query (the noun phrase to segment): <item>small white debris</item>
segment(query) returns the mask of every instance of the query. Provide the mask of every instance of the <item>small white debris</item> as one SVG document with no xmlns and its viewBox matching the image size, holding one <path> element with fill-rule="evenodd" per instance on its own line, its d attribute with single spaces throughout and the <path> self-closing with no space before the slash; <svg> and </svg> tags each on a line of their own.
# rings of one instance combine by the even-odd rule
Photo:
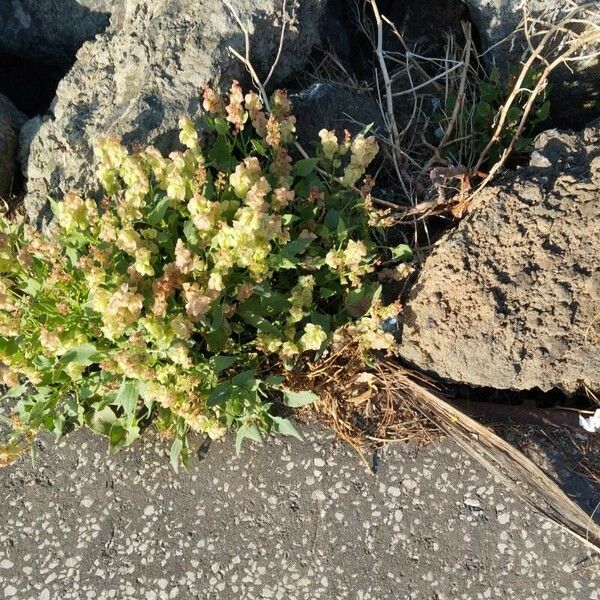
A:
<svg viewBox="0 0 600 600">
<path fill-rule="evenodd" d="M 474 508 L 480 509 L 481 505 L 479 501 L 475 499 L 471 498 L 467 498 L 464 500 L 464 504 L 469 507 Z"/>
<path fill-rule="evenodd" d="M 500 513 L 497 517 L 499 523 L 503 525 L 509 523 L 510 519 L 510 513 L 506 512 L 502 513 Z"/>
<path fill-rule="evenodd" d="M 5 569 L 11 569 L 14 565 L 14 563 L 8 559 L 3 559 L 0 563 L 0 568 Z"/>
<path fill-rule="evenodd" d="M 154 506 L 150 505 L 144 509 L 144 514 L 145 516 L 149 516 L 153 515 L 155 511 Z"/>
<path fill-rule="evenodd" d="M 311 494 L 313 502 L 314 501 L 319 502 L 323 502 L 326 500 L 326 496 L 322 490 L 316 490 Z"/>
<path fill-rule="evenodd" d="M 585 418 L 580 415 L 579 418 L 579 423 L 582 428 L 587 431 L 593 433 L 600 431 L 600 409 L 597 409 L 593 415 L 588 418 Z"/>
<path fill-rule="evenodd" d="M 387 489 L 387 493 L 391 496 L 394 497 L 398 497 L 401 495 L 401 491 L 398 487 L 392 486 L 391 486 Z"/>
<path fill-rule="evenodd" d="M 313 462 L 316 467 L 324 467 L 325 465 L 325 461 L 321 458 L 315 458 Z"/>
<path fill-rule="evenodd" d="M 417 487 L 417 482 L 411 479 L 405 479 L 407 480 L 403 480 L 402 484 L 404 488 L 408 491 L 412 491 L 416 489 Z"/>
</svg>

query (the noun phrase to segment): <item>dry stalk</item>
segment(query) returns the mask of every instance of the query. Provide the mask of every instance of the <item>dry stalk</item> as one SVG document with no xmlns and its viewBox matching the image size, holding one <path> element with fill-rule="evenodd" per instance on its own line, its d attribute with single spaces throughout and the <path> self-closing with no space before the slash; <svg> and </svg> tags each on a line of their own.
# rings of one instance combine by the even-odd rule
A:
<svg viewBox="0 0 600 600">
<path fill-rule="evenodd" d="M 519 97 L 525 93 L 529 95 L 517 126 L 508 145 L 504 148 L 498 161 L 492 166 L 487 175 L 479 184 L 472 194 L 460 201 L 452 212 L 457 216 L 461 216 L 467 209 L 474 197 L 488 185 L 505 164 L 522 134 L 536 100 L 547 86 L 550 75 L 557 67 L 577 61 L 588 60 L 590 56 L 598 55 L 600 51 L 590 54 L 581 53 L 588 47 L 597 47 L 600 43 L 600 28 L 589 21 L 575 18 L 590 8 L 597 7 L 597 3 L 593 2 L 578 6 L 572 10 L 557 24 L 549 24 L 541 19 L 535 19 L 530 16 L 526 4 L 524 8 L 523 28 L 531 54 L 524 63 L 511 91 L 498 116 L 495 129 L 488 143 L 482 151 L 473 169 L 474 173 L 479 171 L 491 150 L 499 141 L 505 128 L 509 112 Z M 523 85 L 525 78 L 537 61 L 545 66 L 532 90 L 526 89 Z M 551 45 L 556 45 L 556 37 L 561 34 L 566 37 L 561 44 L 568 47 L 552 60 L 548 58 L 552 53 Z M 571 27 L 576 24 L 583 25 L 585 30 L 577 34 Z M 536 32 L 535 27 L 541 25 L 549 28 L 545 31 Z M 542 35 L 536 46 L 533 45 L 533 37 Z"/>
<path fill-rule="evenodd" d="M 390 381 L 381 379 L 365 363 L 363 354 L 356 344 L 349 343 L 316 362 L 308 364 L 302 371 L 289 374 L 287 385 L 297 389 L 311 389 L 320 397 L 314 408 L 317 417 L 355 450 L 365 465 L 371 469 L 365 455 L 368 448 L 382 443 L 415 440 L 420 443 L 427 443 L 437 438 L 435 428 L 424 419 L 417 409 L 396 394 Z"/>
<path fill-rule="evenodd" d="M 378 376 L 380 380 L 390 380 L 396 393 L 442 430 L 491 473 L 503 481 L 507 487 L 523 501 L 595 552 L 600 554 L 600 527 L 559 488 L 541 469 L 514 447 L 487 428 L 469 417 L 434 393 L 407 377 L 406 373 L 395 364 L 387 361 L 380 361 L 378 365 Z"/>
<path fill-rule="evenodd" d="M 407 196 L 409 196 L 401 169 L 402 163 L 402 156 L 397 150 L 401 145 L 402 139 L 399 132 L 394 111 L 392 84 L 384 55 L 383 46 L 383 21 L 376 0 L 370 0 L 372 10 L 376 25 L 377 33 L 376 53 L 384 83 L 385 97 L 385 109 L 382 113 L 387 131 L 388 129 L 393 156 L 393 163 L 398 180 Z"/>
</svg>

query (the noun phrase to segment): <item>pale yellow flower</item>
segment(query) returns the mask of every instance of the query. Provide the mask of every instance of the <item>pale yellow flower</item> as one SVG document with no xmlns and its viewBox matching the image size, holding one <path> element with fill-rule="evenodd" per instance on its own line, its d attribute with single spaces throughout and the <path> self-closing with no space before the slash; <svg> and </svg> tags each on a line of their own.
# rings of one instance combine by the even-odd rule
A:
<svg viewBox="0 0 600 600">
<path fill-rule="evenodd" d="M 327 339 L 327 335 L 321 326 L 311 323 L 305 324 L 304 333 L 300 339 L 300 344 L 303 350 L 319 350 Z"/>
<path fill-rule="evenodd" d="M 195 150 L 198 146 L 198 142 L 199 140 L 198 133 L 191 118 L 187 117 L 181 117 L 179 121 L 180 132 L 179 137 L 181 143 L 190 149 Z"/>
<path fill-rule="evenodd" d="M 338 153 L 339 151 L 339 146 L 338 139 L 336 135 L 335 131 L 330 131 L 326 129 L 321 129 L 318 134 L 321 140 L 321 144 L 323 153 L 325 157 L 329 160 L 333 161 Z"/>
</svg>

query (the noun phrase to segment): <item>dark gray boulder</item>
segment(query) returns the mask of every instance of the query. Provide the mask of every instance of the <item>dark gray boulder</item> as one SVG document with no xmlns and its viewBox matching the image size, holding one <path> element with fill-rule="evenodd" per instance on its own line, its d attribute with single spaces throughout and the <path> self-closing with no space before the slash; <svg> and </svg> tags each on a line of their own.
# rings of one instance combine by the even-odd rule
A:
<svg viewBox="0 0 600 600">
<path fill-rule="evenodd" d="M 23 168 L 27 182 L 26 209 L 31 220 L 41 225 L 48 216 L 47 195 L 58 198 L 72 187 L 87 191 L 97 187 L 94 176 L 92 144 L 102 134 L 114 134 L 122 137 L 125 143 L 154 144 L 164 152 L 178 145 L 177 121 L 184 114 L 196 117 L 201 113 L 201 87 L 206 83 L 229 88 L 233 78 L 248 84 L 248 75 L 244 66 L 229 51 L 230 46 L 243 53 L 244 37 L 238 25 L 221 0 L 174 0 L 167 2 L 128 0 L 115 19 L 118 25 L 81 47 L 74 66 L 60 83 L 49 116 L 28 129 L 22 145 L 30 149 Z M 288 21 L 283 50 L 270 84 L 274 86 L 303 66 L 312 48 L 319 40 L 319 26 L 325 0 L 288 0 L 286 8 Z M 232 0 L 231 5 L 249 29 L 251 41 L 251 61 L 262 78 L 267 74 L 277 54 L 282 23 L 280 0 Z"/>
<path fill-rule="evenodd" d="M 125 0 L 1 0 L 0 5 L 0 48 L 7 52 L 28 59 L 62 67 L 69 67 L 74 60 L 75 54 L 82 44 L 104 30 L 108 26 L 111 12 L 117 4 L 121 4 Z"/>
<path fill-rule="evenodd" d="M 339 140 L 343 139 L 344 130 L 348 129 L 353 135 L 357 133 L 366 125 L 373 125 L 373 130 L 383 132 L 383 124 L 380 108 L 371 98 L 343 85 L 328 82 L 314 84 L 302 91 L 291 96 L 294 113 L 297 119 L 297 132 L 299 141 L 307 151 L 312 151 L 315 142 L 319 141 L 318 133 L 322 129 L 336 130 Z"/>
<path fill-rule="evenodd" d="M 409 362 L 444 379 L 475 386 L 522 390 L 537 388 L 546 391 L 556 387 L 570 394 L 586 386 L 592 391 L 600 389 L 600 121 L 580 133 L 549 131 L 537 138 L 531 166 L 509 176 L 501 183 L 482 192 L 459 225 L 442 239 L 427 260 L 410 296 L 405 310 L 401 354 Z"/>
<path fill-rule="evenodd" d="M 6 200 L 14 188 L 13 184 L 16 170 L 16 159 L 18 144 L 18 134 L 21 127 L 27 119 L 12 103 L 8 98 L 0 94 L 0 198 Z"/>
</svg>

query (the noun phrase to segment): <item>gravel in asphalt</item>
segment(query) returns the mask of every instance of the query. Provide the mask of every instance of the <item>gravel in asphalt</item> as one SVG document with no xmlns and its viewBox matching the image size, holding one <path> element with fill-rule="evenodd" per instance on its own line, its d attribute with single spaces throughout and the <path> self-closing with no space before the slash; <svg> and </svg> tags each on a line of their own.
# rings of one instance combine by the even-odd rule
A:
<svg viewBox="0 0 600 600">
<path fill-rule="evenodd" d="M 354 453 L 317 426 L 306 426 L 306 442 L 272 437 L 263 447 L 248 444 L 240 457 L 235 456 L 232 438 L 213 443 L 205 460 L 192 457 L 190 472 L 174 474 L 167 459 L 168 443 L 150 432 L 134 446 L 114 456 L 107 454 L 105 441 L 84 430 L 71 433 L 57 444 L 48 437 L 38 440 L 34 467 L 28 459 L 0 471 L 3 502 L 0 520 L 0 597 L 18 600 L 166 600 L 175 599 L 384 600 L 391 599 L 474 600 L 494 598 L 522 600 L 600 600 L 600 568 L 585 547 L 528 508 L 448 439 L 424 448 L 398 445 L 384 451 L 377 475 L 368 474 Z"/>
</svg>

